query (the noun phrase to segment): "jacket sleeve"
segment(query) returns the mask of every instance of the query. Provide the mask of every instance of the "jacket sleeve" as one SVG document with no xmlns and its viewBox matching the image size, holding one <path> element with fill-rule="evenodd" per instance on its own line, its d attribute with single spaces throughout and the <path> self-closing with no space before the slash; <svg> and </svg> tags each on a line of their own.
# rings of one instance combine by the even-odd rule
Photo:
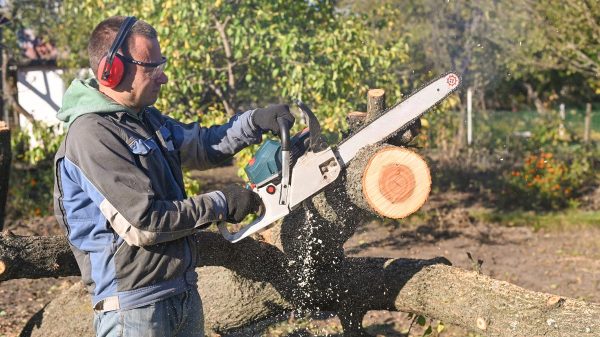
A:
<svg viewBox="0 0 600 337">
<path fill-rule="evenodd" d="M 221 192 L 213 192 L 194 196 L 181 200 L 161 200 L 154 192 L 151 180 L 136 163 L 136 159 L 125 142 L 119 129 L 99 122 L 100 117 L 95 120 L 80 117 L 70 129 L 67 138 L 67 150 L 60 170 L 80 187 L 84 195 L 96 205 L 117 234 L 123 238 L 130 245 L 145 246 L 173 240 L 192 234 L 200 227 L 206 223 L 223 220 L 226 216 L 227 208 L 225 198 Z"/>
<path fill-rule="evenodd" d="M 259 143 L 262 139 L 262 133 L 252 122 L 251 117 L 255 110 L 249 110 L 242 114 L 234 115 L 226 124 L 207 127 L 202 127 L 197 123 L 184 124 L 176 121 L 168 117 L 165 123 L 169 125 L 175 142 L 175 146 L 180 150 L 182 165 L 187 168 L 192 169 L 204 169 L 216 166 L 232 156 L 249 145 Z"/>
</svg>

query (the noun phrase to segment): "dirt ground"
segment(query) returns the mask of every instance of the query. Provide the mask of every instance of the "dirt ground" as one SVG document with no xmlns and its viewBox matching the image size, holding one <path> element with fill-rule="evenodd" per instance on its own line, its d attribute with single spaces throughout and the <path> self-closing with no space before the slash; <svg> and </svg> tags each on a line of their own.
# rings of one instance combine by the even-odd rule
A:
<svg viewBox="0 0 600 337">
<path fill-rule="evenodd" d="M 470 208 L 463 208 L 461 201 L 470 196 L 463 194 L 434 193 L 421 211 L 433 214 L 427 222 L 407 224 L 372 222 L 364 224 L 345 245 L 346 253 L 352 256 L 361 256 L 429 258 L 443 255 L 457 267 L 472 269 L 477 267 L 477 260 L 482 260 L 481 272 L 494 278 L 507 281 L 528 289 L 600 303 L 600 227 L 582 227 L 575 224 L 570 229 L 540 230 L 536 231 L 528 227 L 504 227 L 476 221 L 469 214 Z M 67 278 L 32 280 L 13 280 L 0 283 L 0 336 L 13 337 L 17 336 L 30 317 L 65 289 L 79 280 L 76 276 Z M 338 318 L 325 314 L 309 319 L 287 317 L 265 329 L 263 336 L 341 336 Z M 405 336 L 411 322 L 404 313 L 393 313 L 374 311 L 366 315 L 363 323 L 371 334 L 379 336 Z M 16 234 L 27 235 L 43 235 L 62 234 L 53 217 L 20 221 L 8 221 L 5 227 Z M 203 186 L 206 191 L 215 189 L 231 180 L 235 171 L 231 168 L 203 172 L 200 178 L 208 182 Z M 468 336 L 468 333 L 457 328 L 445 327 L 440 336 Z M 423 328 L 417 326 L 411 330 L 411 336 L 421 336 Z M 426 325 L 432 324 L 435 336 L 438 321 L 428 321 Z"/>
</svg>

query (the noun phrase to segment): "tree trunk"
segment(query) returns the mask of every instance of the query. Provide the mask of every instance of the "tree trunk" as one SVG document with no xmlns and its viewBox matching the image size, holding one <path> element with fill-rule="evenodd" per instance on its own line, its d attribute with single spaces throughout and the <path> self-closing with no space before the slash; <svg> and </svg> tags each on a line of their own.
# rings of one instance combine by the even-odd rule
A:
<svg viewBox="0 0 600 337">
<path fill-rule="evenodd" d="M 534 103 L 537 112 L 541 114 L 546 112 L 546 110 L 542 101 L 539 96 L 538 92 L 534 89 L 532 84 L 528 83 L 524 83 L 524 85 L 527 91 L 527 96 L 529 101 Z"/>
<path fill-rule="evenodd" d="M 591 132 L 592 107 L 591 103 L 587 103 L 586 105 L 586 109 L 584 123 L 584 135 L 583 137 L 584 143 L 588 144 L 590 142 L 591 136 L 590 138 Z"/>
<path fill-rule="evenodd" d="M 594 336 L 600 332 L 600 305 L 527 290 L 502 281 L 498 281 L 472 271 L 467 271 L 446 265 L 447 261 L 442 258 L 425 260 L 374 258 L 346 258 L 332 269 L 315 271 L 307 284 L 301 284 L 300 280 L 289 276 L 290 258 L 273 246 L 254 240 L 246 240 L 233 245 L 214 233 L 204 232 L 196 235 L 201 244 L 198 252 L 202 266 L 199 270 L 199 285 L 205 307 L 207 328 L 219 332 L 231 331 L 268 317 L 277 315 L 295 308 L 340 312 L 348 311 L 386 310 L 411 312 L 442 320 L 446 323 L 459 326 L 486 336 Z M 77 284 L 54 301 L 29 324 L 33 336 L 64 336 L 76 331 L 78 336 L 93 336 L 90 301 L 81 284 Z M 49 263 L 39 263 L 40 259 L 59 260 L 54 252 L 65 252 L 69 250 L 65 237 L 9 237 L 10 245 L 6 244 L 7 236 L 3 235 L 3 257 L 12 249 L 17 256 L 22 247 L 28 247 L 39 258 L 27 264 L 37 266 L 45 272 L 27 268 L 14 275 L 20 277 L 38 277 L 47 273 Z M 76 275 L 77 271 L 71 267 L 75 262 L 72 256 L 53 271 L 57 276 Z M 39 246 L 39 241 L 57 248 L 52 251 Z M 309 290 L 311 297 L 303 296 Z"/>
<path fill-rule="evenodd" d="M 460 115 L 459 116 L 459 121 L 457 127 L 458 127 L 457 132 L 455 136 L 454 143 L 452 147 L 451 156 L 453 157 L 457 157 L 460 151 L 465 148 L 466 138 L 466 130 L 465 126 L 467 119 L 467 109 L 466 105 L 461 102 L 459 105 L 460 109 L 459 110 Z"/>
<path fill-rule="evenodd" d="M 9 184 L 10 171 L 12 155 L 11 150 L 11 133 L 6 122 L 0 121 L 0 232 L 3 228 Z"/>
<path fill-rule="evenodd" d="M 350 258 L 344 255 L 343 245 L 353 233 L 362 219 L 372 212 L 353 206 L 362 194 L 359 174 L 347 173 L 336 182 L 287 216 L 281 224 L 270 229 L 275 239 L 272 244 L 259 240 L 247 239 L 233 245 L 216 233 L 204 232 L 198 234 L 199 288 L 204 302 L 207 329 L 222 333 L 243 329 L 260 320 L 294 310 L 302 312 L 329 311 L 338 313 L 345 330 L 343 335 L 355 337 L 367 335 L 361 325 L 363 314 L 369 310 L 386 310 L 418 313 L 489 336 L 580 336 L 590 330 L 592 335 L 600 331 L 600 305 L 533 292 L 471 272 L 443 265 L 449 262 L 443 258 L 424 260 L 378 258 Z M 76 275 L 75 262 L 64 237 L 22 237 L 6 235 L 0 237 L 0 259 L 6 267 L 1 279 Z M 31 336 L 61 336 L 77 330 L 80 336 L 92 336 L 90 300 L 79 285 L 56 300 L 30 322 Z M 347 170 L 352 173 L 363 161 L 360 157 L 370 157 L 361 153 Z M 362 152 L 377 153 L 387 145 L 377 145 Z"/>
<path fill-rule="evenodd" d="M 348 113 L 346 117 L 347 125 L 348 123 L 348 133 L 351 133 L 355 131 L 361 127 L 364 123 L 366 119 L 367 113 L 363 112 L 355 111 L 351 111 L 353 112 Z"/>
</svg>

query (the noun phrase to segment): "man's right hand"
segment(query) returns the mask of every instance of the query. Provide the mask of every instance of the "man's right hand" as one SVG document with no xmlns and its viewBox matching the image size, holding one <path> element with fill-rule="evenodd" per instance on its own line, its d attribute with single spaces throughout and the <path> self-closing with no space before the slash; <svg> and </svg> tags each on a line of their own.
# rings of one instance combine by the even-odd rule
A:
<svg viewBox="0 0 600 337">
<path fill-rule="evenodd" d="M 232 223 L 240 223 L 248 214 L 257 213 L 262 205 L 262 202 L 258 194 L 257 194 L 251 190 L 247 189 L 235 184 L 231 184 L 224 187 L 221 191 L 224 195 L 227 203 L 228 211 L 226 221 Z"/>
</svg>

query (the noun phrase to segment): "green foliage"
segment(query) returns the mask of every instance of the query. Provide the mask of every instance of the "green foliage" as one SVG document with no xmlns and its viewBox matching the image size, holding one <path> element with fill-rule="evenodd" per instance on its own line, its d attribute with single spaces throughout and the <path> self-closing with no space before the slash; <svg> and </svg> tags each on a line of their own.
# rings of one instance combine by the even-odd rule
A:
<svg viewBox="0 0 600 337">
<path fill-rule="evenodd" d="M 70 52 L 66 65 L 85 65 L 85 35 L 103 18 L 118 13 L 135 15 L 157 27 L 163 52 L 169 59 L 167 73 L 171 80 L 164 89 L 157 105 L 178 117 L 194 120 L 201 116 L 209 123 L 220 118 L 211 116 L 218 111 L 232 112 L 279 101 L 290 102 L 290 98 L 301 98 L 311 105 L 321 117 L 326 130 L 337 130 L 343 122 L 345 113 L 355 109 L 358 102 L 363 103 L 367 88 L 374 86 L 384 86 L 392 96 L 399 97 L 403 78 L 395 72 L 408 62 L 407 46 L 402 38 L 380 46 L 373 38 L 373 34 L 357 16 L 336 14 L 333 1 L 304 2 L 255 0 L 251 1 L 197 1 L 193 2 L 159 1 L 134 1 L 125 5 L 120 2 L 74 1 L 68 0 L 63 3 L 63 16 L 58 28 L 67 33 L 60 37 L 60 47 Z"/>
<path fill-rule="evenodd" d="M 195 195 L 199 194 L 200 193 L 202 189 L 201 190 L 202 185 L 200 181 L 192 176 L 192 174 L 188 171 L 184 171 L 184 176 L 183 174 L 185 191 L 188 196 Z"/>
<path fill-rule="evenodd" d="M 495 12 L 493 41 L 503 50 L 499 56 L 511 77 L 553 86 L 563 83 L 573 74 L 583 75 L 583 80 L 578 83 L 579 91 L 585 91 L 585 86 L 599 93 L 600 85 L 597 75 L 600 71 L 600 60 L 597 50 L 597 37 L 600 30 L 598 19 L 600 12 L 600 3 L 596 1 L 562 0 L 536 1 L 509 0 L 489 2 Z M 561 72 L 560 79 L 552 78 L 549 69 Z"/>
<path fill-rule="evenodd" d="M 24 130 L 18 131 L 12 138 L 11 147 L 12 145 L 13 156 L 17 162 L 23 163 L 29 165 L 42 165 L 51 162 L 63 138 L 62 132 L 56 127 L 49 126 L 42 122 L 37 122 L 32 125 L 31 132 Z"/>
<path fill-rule="evenodd" d="M 45 41 L 52 41 L 51 37 L 55 35 L 54 26 L 55 18 L 58 12 L 59 1 L 37 0 L 4 0 L 2 7 L 2 17 L 7 20 L 2 26 L 2 44 L 8 48 L 5 49 L 13 60 L 19 56 L 13 51 L 18 50 L 17 43 L 17 32 L 22 29 L 33 29 L 38 37 Z"/>
<path fill-rule="evenodd" d="M 556 211 L 542 212 L 536 212 L 529 210 L 514 210 L 510 211 L 502 210 L 502 211 L 487 209 L 482 209 L 477 211 L 472 211 L 468 214 L 474 218 L 485 223 L 493 223 L 505 226 L 530 226 L 536 229 L 549 229 L 580 228 L 598 227 L 600 223 L 600 211 L 583 211 L 576 209 L 568 209 Z"/>
<path fill-rule="evenodd" d="M 41 123 L 36 123 L 33 127 L 31 135 L 25 131 L 17 132 L 12 139 L 12 144 L 13 159 L 11 171 L 8 203 L 7 207 L 9 216 L 16 217 L 46 216 L 53 213 L 53 186 L 54 182 L 53 167 L 53 158 L 63 138 L 56 130 Z"/>
<path fill-rule="evenodd" d="M 110 15 L 134 15 L 157 27 L 163 54 L 170 59 L 166 70 L 170 80 L 163 88 L 157 107 L 177 118 L 189 122 L 200 120 L 206 126 L 225 122 L 232 113 L 277 102 L 290 103 L 292 98 L 301 98 L 316 112 L 329 138 L 333 140 L 344 127 L 346 112 L 365 109 L 365 95 L 368 88 L 379 87 L 386 89 L 389 104 L 397 101 L 401 96 L 442 72 L 452 69 L 462 71 L 464 84 L 475 88 L 476 99 L 484 101 L 483 92 L 497 104 L 518 107 L 535 101 L 548 110 L 557 102 L 569 97 L 576 103 L 598 100 L 592 95 L 598 88 L 597 18 L 600 8 L 597 2 L 575 0 L 538 2 L 515 0 L 440 1 L 350 0 L 339 1 L 229 0 L 183 2 L 172 0 L 135 0 L 127 2 L 90 0 L 49 2 L 35 1 L 8 1 L 12 14 L 11 29 L 3 31 L 6 38 L 19 27 L 31 26 L 44 36 L 51 36 L 61 52 L 59 62 L 72 78 L 75 69 L 87 66 L 87 38 L 95 25 Z M 592 155 L 582 150 L 568 155 L 580 136 L 569 132 L 569 125 L 565 136 L 558 133 L 559 120 L 554 111 L 522 122 L 534 135 L 530 138 L 517 139 L 513 134 L 519 124 L 502 124 L 492 117 L 476 127 L 475 142 L 492 156 L 522 160 L 541 151 L 553 154 L 556 161 L 563 164 L 580 163 L 580 167 L 566 173 L 565 184 L 579 186 L 593 167 L 586 169 Z M 457 114 L 448 112 L 465 104 L 458 94 L 451 96 L 439 108 L 425 114 L 429 126 L 419 138 L 419 145 L 426 148 L 451 149 L 463 122 Z M 22 160 L 31 162 L 45 154 L 42 149 L 30 149 Z M 256 146 L 236 156 L 240 166 L 247 162 Z M 200 190 L 198 182 L 186 179 L 187 192 Z M 11 47 L 16 45 L 13 37 L 4 41 Z"/>
<path fill-rule="evenodd" d="M 85 54 L 87 36 L 96 24 L 110 15 L 119 14 L 134 15 L 152 24 L 157 30 L 163 53 L 169 60 L 166 72 L 170 80 L 163 88 L 156 107 L 183 121 L 201 120 L 203 125 L 219 124 L 227 120 L 232 113 L 277 102 L 291 103 L 291 99 L 300 98 L 308 104 L 318 116 L 325 132 L 337 135 L 344 127 L 346 113 L 365 105 L 366 90 L 373 87 L 384 87 L 392 101 L 398 100 L 408 75 L 406 69 L 409 62 L 408 46 L 402 37 L 381 44 L 375 40 L 376 31 L 371 30 L 359 16 L 337 13 L 333 1 L 296 1 L 272 0 L 179 2 L 174 0 L 134 1 L 128 2 L 87 0 L 83 1 L 65 0 L 61 8 L 61 15 L 56 28 L 65 33 L 58 36 L 57 44 L 69 57 L 59 61 L 68 68 L 87 66 Z M 250 158 L 252 149 L 247 149 L 238 155 L 238 162 L 245 163 Z"/>
</svg>

